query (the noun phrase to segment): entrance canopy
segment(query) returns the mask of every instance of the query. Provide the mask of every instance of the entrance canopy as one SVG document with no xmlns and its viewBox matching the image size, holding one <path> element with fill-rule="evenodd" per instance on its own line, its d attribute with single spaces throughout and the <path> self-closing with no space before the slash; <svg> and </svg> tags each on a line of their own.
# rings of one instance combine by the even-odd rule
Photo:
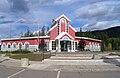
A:
<svg viewBox="0 0 120 78">
<path fill-rule="evenodd" d="M 66 32 L 63 32 L 59 34 L 55 39 L 63 40 L 67 41 L 65 40 L 69 41 L 75 39 L 73 37 Z"/>
</svg>

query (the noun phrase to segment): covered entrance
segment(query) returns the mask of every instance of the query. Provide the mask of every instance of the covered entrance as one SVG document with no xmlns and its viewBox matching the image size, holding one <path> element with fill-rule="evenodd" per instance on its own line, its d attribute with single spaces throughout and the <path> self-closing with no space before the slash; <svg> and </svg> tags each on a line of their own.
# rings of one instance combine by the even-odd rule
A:
<svg viewBox="0 0 120 78">
<path fill-rule="evenodd" d="M 60 41 L 61 51 L 68 52 L 71 50 L 71 41 Z"/>
</svg>

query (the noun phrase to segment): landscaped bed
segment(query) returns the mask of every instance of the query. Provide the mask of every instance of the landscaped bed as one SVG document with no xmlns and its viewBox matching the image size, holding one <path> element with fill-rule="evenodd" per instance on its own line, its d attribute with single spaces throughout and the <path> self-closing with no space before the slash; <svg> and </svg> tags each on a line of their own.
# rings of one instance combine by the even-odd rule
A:
<svg viewBox="0 0 120 78">
<path fill-rule="evenodd" d="M 42 61 L 44 59 L 50 58 L 51 54 L 50 53 L 46 53 L 42 54 L 44 53 L 35 54 L 29 51 L 25 50 L 19 50 L 10 52 L 5 51 L 7 52 L 3 51 L 0 51 L 0 54 L 5 54 L 5 55 L 10 57 L 11 58 L 16 59 L 20 59 L 21 61 L 21 58 L 27 58 L 31 61 Z"/>
<path fill-rule="evenodd" d="M 43 54 L 10 54 L 10 56 L 9 54 L 10 58 L 16 59 L 27 58 L 31 61 L 43 61 L 41 60 L 46 59 L 50 57 L 50 54 L 44 54 L 44 56 L 43 58 Z"/>
</svg>

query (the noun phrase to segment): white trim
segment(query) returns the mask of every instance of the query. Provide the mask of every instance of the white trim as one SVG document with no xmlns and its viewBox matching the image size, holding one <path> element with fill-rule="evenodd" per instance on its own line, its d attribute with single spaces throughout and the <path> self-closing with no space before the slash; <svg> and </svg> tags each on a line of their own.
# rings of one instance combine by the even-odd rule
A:
<svg viewBox="0 0 120 78">
<path fill-rule="evenodd" d="M 6 43 L 2 43 L 2 48 L 6 48 L 7 44 Z M 6 46 L 3 46 L 4 45 Z"/>
<path fill-rule="evenodd" d="M 48 33 L 52 30 L 57 26 L 57 24 L 55 25 L 51 28 L 49 30 L 47 33 Z"/>
<path fill-rule="evenodd" d="M 74 39 L 73 37 L 66 32 L 63 32 L 59 34 L 55 39 L 59 39 L 66 34 L 71 38 Z"/>
<path fill-rule="evenodd" d="M 30 42 L 26 42 L 24 43 L 24 47 L 25 49 L 29 49 L 30 44 L 28 43 Z M 26 44 L 28 44 L 28 47 L 26 48 Z"/>
<path fill-rule="evenodd" d="M 24 44 L 25 47 L 25 44 L 29 44 L 30 43 L 26 41 Z"/>
<path fill-rule="evenodd" d="M 77 32 L 73 27 L 69 24 L 70 27 L 76 32 Z"/>
<path fill-rule="evenodd" d="M 65 17 L 67 20 L 71 22 L 71 20 L 63 14 L 56 19 L 54 20 L 56 21 L 63 17 Z"/>
<path fill-rule="evenodd" d="M 7 44 L 7 48 L 9 48 L 8 46 L 9 44 L 11 49 L 11 43 L 9 41 Z"/>
<path fill-rule="evenodd" d="M 38 38 L 37 36 L 35 37 L 29 37 L 17 38 L 13 38 L 1 39 L 1 42 L 5 40 L 17 40 L 21 39 L 19 40 L 26 39 L 34 39 Z M 50 36 L 40 36 L 39 38 L 50 38 Z"/>
<path fill-rule="evenodd" d="M 15 49 L 17 47 L 16 42 L 14 42 L 13 41 L 12 46 L 14 49 L 14 45 L 15 43 Z"/>
<path fill-rule="evenodd" d="M 65 36 L 61 39 L 64 40 L 64 38 L 66 38 L 70 41 L 69 37 Z"/>
<path fill-rule="evenodd" d="M 74 38 L 85 39 L 96 41 L 102 42 L 102 40 L 96 39 L 85 37 L 76 37 Z"/>
</svg>

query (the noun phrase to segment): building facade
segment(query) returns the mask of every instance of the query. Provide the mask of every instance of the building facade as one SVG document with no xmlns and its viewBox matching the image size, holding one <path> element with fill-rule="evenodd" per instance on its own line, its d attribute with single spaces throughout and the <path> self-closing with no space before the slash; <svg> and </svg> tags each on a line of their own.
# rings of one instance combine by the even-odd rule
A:
<svg viewBox="0 0 120 78">
<path fill-rule="evenodd" d="M 26 49 L 32 51 L 38 50 L 38 47 L 42 45 L 39 45 L 43 42 L 45 43 L 45 47 L 47 51 L 56 52 L 63 52 L 61 51 L 68 52 L 74 52 L 78 51 L 79 44 L 83 41 L 85 42 L 85 46 L 84 48 L 85 50 L 96 51 L 101 51 L 101 40 L 91 38 L 83 37 L 76 37 L 75 34 L 76 30 L 70 25 L 71 20 L 64 15 L 62 15 L 56 19 L 55 20 L 55 21 L 52 28 L 47 32 L 46 36 L 32 37 L 18 38 L 2 39 L 1 42 L 1 50 L 4 51 L 12 51 L 20 49 Z"/>
</svg>

